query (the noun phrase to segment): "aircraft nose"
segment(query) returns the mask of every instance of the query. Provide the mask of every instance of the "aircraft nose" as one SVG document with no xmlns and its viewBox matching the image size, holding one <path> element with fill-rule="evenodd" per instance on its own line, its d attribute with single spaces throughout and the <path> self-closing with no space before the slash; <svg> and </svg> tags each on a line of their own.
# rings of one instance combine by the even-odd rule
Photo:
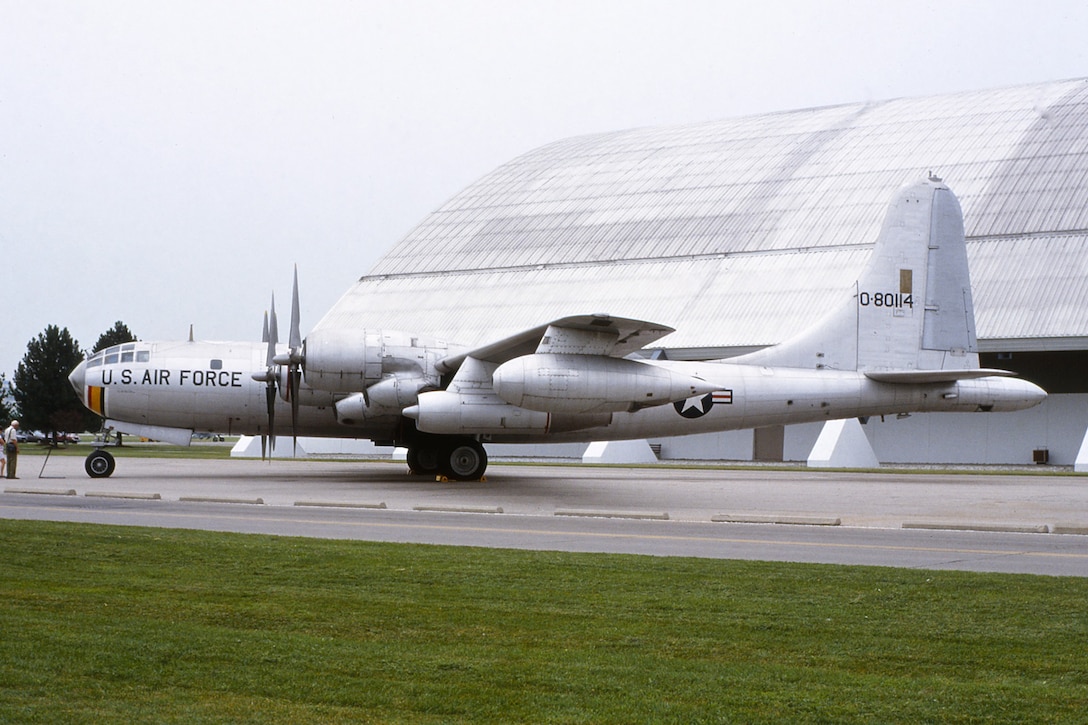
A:
<svg viewBox="0 0 1088 725">
<path fill-rule="evenodd" d="M 86 362 L 82 362 L 69 374 L 68 379 L 80 400 L 82 401 L 85 389 L 86 369 Z"/>
</svg>

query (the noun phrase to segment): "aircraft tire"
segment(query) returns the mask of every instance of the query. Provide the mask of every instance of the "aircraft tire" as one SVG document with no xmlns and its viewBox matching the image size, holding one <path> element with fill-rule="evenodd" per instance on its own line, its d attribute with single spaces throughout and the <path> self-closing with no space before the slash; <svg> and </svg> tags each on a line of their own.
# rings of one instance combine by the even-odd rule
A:
<svg viewBox="0 0 1088 725">
<path fill-rule="evenodd" d="M 407 462 L 410 472 L 415 475 L 434 475 L 438 472 L 439 466 L 439 459 L 438 452 L 434 446 L 422 445 L 413 445 L 408 447 L 407 456 Z"/>
<path fill-rule="evenodd" d="M 109 477 L 114 472 L 116 464 L 113 456 L 109 453 L 99 449 L 88 455 L 85 461 L 85 469 L 88 475 L 93 478 L 102 478 Z"/>
<path fill-rule="evenodd" d="M 451 480 L 464 481 L 474 481 L 479 480 L 483 477 L 488 461 L 485 449 L 478 441 L 471 439 L 462 439 L 445 448 L 440 458 L 442 473 Z"/>
</svg>

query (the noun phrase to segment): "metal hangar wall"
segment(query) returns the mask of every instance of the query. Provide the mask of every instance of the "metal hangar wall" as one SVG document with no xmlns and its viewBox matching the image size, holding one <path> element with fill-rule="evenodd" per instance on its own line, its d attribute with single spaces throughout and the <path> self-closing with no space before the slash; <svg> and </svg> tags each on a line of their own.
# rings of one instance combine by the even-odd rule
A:
<svg viewBox="0 0 1088 725">
<path fill-rule="evenodd" d="M 1053 393 L 1046 403 L 1033 411 L 1001 415 L 917 415 L 905 420 L 868 422 L 865 432 L 882 462 L 1029 463 L 1044 450 L 1052 463 L 1072 463 L 1088 423 L 1088 78 L 989 90 L 808 109 L 681 126 L 636 129 L 567 138 L 526 153 L 495 169 L 432 212 L 351 288 L 318 325 L 384 327 L 438 335 L 468 345 L 482 344 L 561 316 L 596 312 L 652 320 L 678 329 L 660 342 L 669 358 L 718 358 L 773 344 L 814 323 L 849 287 L 868 258 L 889 198 L 902 185 L 935 173 L 947 182 L 963 204 L 982 365 L 1014 369 Z M 760 445 L 752 431 L 660 441 L 664 458 L 751 459 Z M 790 426 L 776 447 L 787 460 L 805 459 L 819 427 Z"/>
</svg>

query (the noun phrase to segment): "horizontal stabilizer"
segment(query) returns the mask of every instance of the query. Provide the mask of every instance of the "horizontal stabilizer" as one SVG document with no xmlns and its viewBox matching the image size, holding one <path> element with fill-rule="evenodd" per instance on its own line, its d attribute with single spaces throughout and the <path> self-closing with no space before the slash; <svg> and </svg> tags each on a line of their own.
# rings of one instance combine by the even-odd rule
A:
<svg viewBox="0 0 1088 725">
<path fill-rule="evenodd" d="M 1004 377 L 1014 377 L 1016 373 L 998 369 L 977 368 L 973 369 L 912 370 L 896 371 L 865 371 L 864 375 L 873 381 L 897 384 L 921 384 L 954 382 L 959 380 L 972 379 L 995 376 Z"/>
</svg>

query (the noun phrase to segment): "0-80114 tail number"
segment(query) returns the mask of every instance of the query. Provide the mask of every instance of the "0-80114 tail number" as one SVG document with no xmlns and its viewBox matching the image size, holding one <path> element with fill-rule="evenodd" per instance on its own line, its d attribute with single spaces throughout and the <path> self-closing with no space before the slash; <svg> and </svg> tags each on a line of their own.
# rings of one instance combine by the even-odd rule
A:
<svg viewBox="0 0 1088 725">
<path fill-rule="evenodd" d="M 913 303 L 912 294 L 907 294 L 887 292 L 880 292 L 874 293 L 864 292 L 860 292 L 858 296 L 859 305 L 864 306 L 869 306 L 895 308 L 909 308 L 913 309 Z"/>
</svg>

